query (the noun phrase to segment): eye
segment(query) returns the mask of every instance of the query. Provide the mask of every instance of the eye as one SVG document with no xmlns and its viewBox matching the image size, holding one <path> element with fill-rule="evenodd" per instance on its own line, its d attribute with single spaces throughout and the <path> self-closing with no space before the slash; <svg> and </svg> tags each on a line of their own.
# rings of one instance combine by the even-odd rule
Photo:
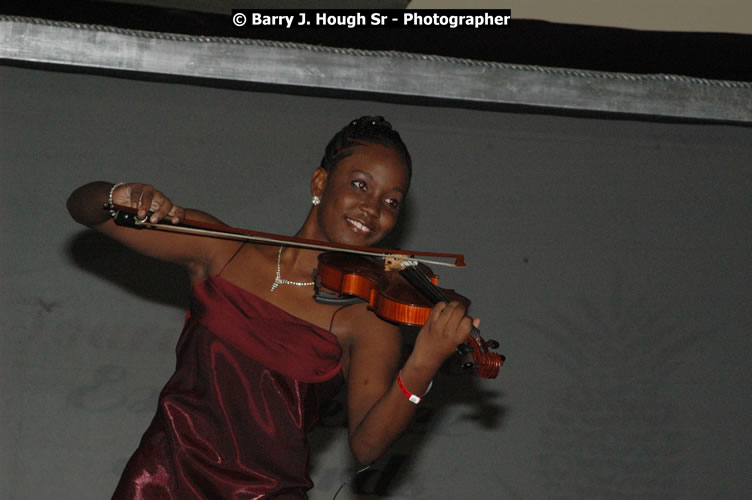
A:
<svg viewBox="0 0 752 500">
<path fill-rule="evenodd" d="M 352 186 L 356 189 L 363 191 L 367 191 L 368 187 L 367 183 L 365 181 L 361 180 L 356 180 L 352 181 Z"/>
<path fill-rule="evenodd" d="M 400 200 L 396 198 L 389 198 L 384 202 L 391 208 L 395 210 L 399 208 L 400 204 Z"/>
</svg>

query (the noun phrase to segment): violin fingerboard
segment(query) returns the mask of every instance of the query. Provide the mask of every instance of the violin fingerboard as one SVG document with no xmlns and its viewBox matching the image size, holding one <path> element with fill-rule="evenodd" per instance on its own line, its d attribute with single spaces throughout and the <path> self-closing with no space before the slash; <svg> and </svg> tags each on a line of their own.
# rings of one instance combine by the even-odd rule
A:
<svg viewBox="0 0 752 500">
<path fill-rule="evenodd" d="M 400 271 L 400 275 L 404 277 L 407 281 L 423 294 L 425 298 L 435 304 L 439 302 L 448 302 L 447 298 L 436 285 L 432 282 L 430 278 L 423 273 L 417 266 L 409 266 Z"/>
</svg>

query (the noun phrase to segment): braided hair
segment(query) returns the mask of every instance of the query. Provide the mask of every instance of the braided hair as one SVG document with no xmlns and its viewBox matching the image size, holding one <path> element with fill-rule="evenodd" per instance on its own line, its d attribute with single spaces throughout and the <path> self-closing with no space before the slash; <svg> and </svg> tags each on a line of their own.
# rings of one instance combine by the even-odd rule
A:
<svg viewBox="0 0 752 500">
<path fill-rule="evenodd" d="M 410 155 L 398 132 L 392 128 L 392 125 L 381 116 L 363 116 L 349 123 L 332 138 L 328 144 L 320 165 L 325 171 L 330 172 L 336 167 L 339 162 L 353 153 L 353 148 L 359 145 L 370 144 L 378 144 L 394 150 L 402 156 L 407 168 L 409 182 L 412 175 L 412 163 Z"/>
</svg>

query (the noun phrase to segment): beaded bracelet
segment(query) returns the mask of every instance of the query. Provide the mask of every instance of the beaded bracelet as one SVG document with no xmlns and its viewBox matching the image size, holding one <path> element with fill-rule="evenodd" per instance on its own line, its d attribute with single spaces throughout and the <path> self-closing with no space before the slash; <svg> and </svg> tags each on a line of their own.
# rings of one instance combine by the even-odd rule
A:
<svg viewBox="0 0 752 500">
<path fill-rule="evenodd" d="M 108 199 L 108 205 L 110 208 L 109 212 L 113 220 L 117 215 L 117 210 L 114 209 L 113 195 L 115 190 L 126 183 L 120 182 L 115 184 L 111 188 L 109 192 Z"/>
<path fill-rule="evenodd" d="M 401 378 L 401 372 L 399 372 L 397 378 L 397 382 L 403 394 L 407 397 L 409 401 L 415 404 L 419 404 L 424 397 L 429 393 L 432 387 L 433 380 L 430 381 L 428 387 L 422 396 L 418 396 L 410 392 L 405 386 Z"/>
</svg>

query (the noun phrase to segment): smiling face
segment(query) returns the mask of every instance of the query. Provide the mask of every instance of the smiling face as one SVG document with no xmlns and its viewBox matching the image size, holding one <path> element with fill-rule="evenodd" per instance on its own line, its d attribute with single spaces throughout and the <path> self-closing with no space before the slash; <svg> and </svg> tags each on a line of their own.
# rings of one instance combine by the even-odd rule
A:
<svg viewBox="0 0 752 500">
<path fill-rule="evenodd" d="M 321 204 L 315 207 L 315 239 L 361 246 L 372 246 L 385 237 L 395 225 L 409 186 L 408 171 L 403 156 L 392 149 L 378 144 L 365 143 L 354 147 L 350 155 L 341 160 L 330 173 L 321 168 L 316 170 L 312 184 L 312 193 L 321 197 Z"/>
</svg>

